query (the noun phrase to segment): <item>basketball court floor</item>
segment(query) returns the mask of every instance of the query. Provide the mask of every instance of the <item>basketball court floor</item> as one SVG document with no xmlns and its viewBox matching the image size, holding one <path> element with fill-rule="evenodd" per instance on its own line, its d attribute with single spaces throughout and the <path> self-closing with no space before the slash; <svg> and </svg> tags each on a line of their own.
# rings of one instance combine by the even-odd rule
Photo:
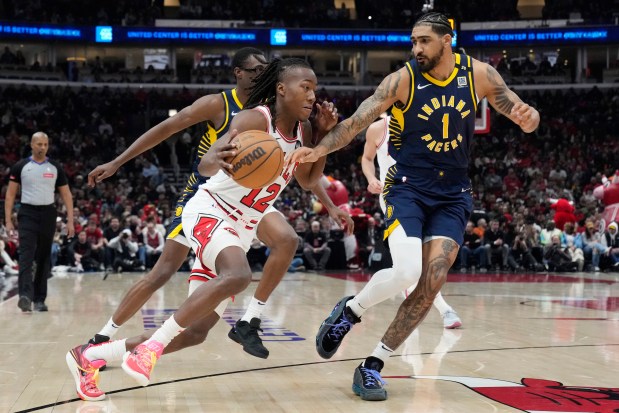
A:
<svg viewBox="0 0 619 413">
<path fill-rule="evenodd" d="M 0 412 L 78 412 L 82 413 L 141 412 L 451 412 L 463 413 L 506 412 L 619 412 L 619 273 L 580 274 L 451 274 L 442 293 L 464 321 L 461 330 L 444 330 L 438 312 L 433 309 L 422 325 L 395 353 L 383 370 L 389 400 L 381 402 L 362 401 L 350 390 L 354 369 L 376 346 L 403 297 L 397 296 L 368 311 L 331 360 L 322 360 L 315 351 L 314 336 L 320 324 L 341 297 L 355 294 L 366 283 L 367 273 L 324 273 L 289 273 L 271 298 L 263 318 L 263 338 L 271 353 L 267 360 L 251 357 L 226 336 L 231 324 L 241 315 L 257 285 L 256 281 L 228 307 L 225 319 L 221 320 L 202 345 L 162 357 L 156 366 L 150 387 L 141 388 L 116 363 L 100 374 L 99 387 L 109 394 L 104 402 L 85 402 L 78 399 L 65 360 L 66 351 L 90 338 L 106 322 L 137 274 L 111 274 L 105 281 L 100 273 L 58 275 L 49 280 L 48 313 L 22 314 L 16 304 L 17 297 L 5 294 L 15 286 L 7 285 L 0 308 Z M 160 325 L 183 301 L 187 290 L 185 274 L 178 274 L 116 335 L 120 339 Z"/>
</svg>

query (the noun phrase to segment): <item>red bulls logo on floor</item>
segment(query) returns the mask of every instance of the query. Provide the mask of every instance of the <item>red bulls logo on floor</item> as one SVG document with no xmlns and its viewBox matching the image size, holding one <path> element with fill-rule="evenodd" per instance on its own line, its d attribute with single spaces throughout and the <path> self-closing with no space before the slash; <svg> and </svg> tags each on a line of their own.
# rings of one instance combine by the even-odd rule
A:
<svg viewBox="0 0 619 413">
<path fill-rule="evenodd" d="M 524 378 L 518 383 L 493 379 L 466 377 L 444 376 L 410 376 L 410 378 L 439 380 L 459 383 L 488 398 L 511 407 L 530 413 L 619 413 L 619 388 L 586 387 L 566 386 L 559 382 L 549 380 L 529 378 Z"/>
</svg>

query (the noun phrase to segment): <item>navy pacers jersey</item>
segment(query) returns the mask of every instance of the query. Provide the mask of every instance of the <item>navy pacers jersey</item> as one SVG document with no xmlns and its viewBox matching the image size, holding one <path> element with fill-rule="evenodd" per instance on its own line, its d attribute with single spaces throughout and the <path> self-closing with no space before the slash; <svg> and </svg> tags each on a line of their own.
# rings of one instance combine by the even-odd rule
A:
<svg viewBox="0 0 619 413">
<path fill-rule="evenodd" d="M 182 194 L 178 198 L 175 209 L 175 217 L 168 229 L 168 234 L 167 238 L 174 238 L 179 235 L 182 229 L 181 222 L 181 217 L 184 207 L 189 200 L 195 193 L 200 185 L 205 182 L 208 178 L 200 175 L 198 171 L 198 166 L 202 158 L 216 140 L 227 132 L 232 118 L 242 110 L 243 106 L 239 100 L 236 93 L 236 89 L 221 92 L 224 102 L 224 111 L 225 115 L 224 122 L 219 127 L 215 127 L 211 122 L 206 122 L 206 130 L 200 139 L 192 166 L 192 170 Z"/>
<path fill-rule="evenodd" d="M 387 205 L 387 237 L 398 225 L 402 224 L 408 236 L 424 237 L 429 236 L 447 236 L 457 241 L 461 240 L 460 226 L 464 230 L 472 204 L 470 192 L 470 181 L 467 175 L 470 145 L 474 134 L 477 100 L 473 80 L 473 71 L 471 57 L 454 53 L 455 65 L 451 74 L 446 80 L 440 81 L 421 71 L 415 59 L 405 63 L 410 79 L 410 90 L 407 102 L 394 105 L 391 110 L 389 153 L 397 163 L 388 170 L 383 195 Z M 441 216 L 440 210 L 446 211 L 447 216 L 459 216 L 456 223 L 450 224 L 445 219 L 442 223 L 436 218 Z"/>
</svg>

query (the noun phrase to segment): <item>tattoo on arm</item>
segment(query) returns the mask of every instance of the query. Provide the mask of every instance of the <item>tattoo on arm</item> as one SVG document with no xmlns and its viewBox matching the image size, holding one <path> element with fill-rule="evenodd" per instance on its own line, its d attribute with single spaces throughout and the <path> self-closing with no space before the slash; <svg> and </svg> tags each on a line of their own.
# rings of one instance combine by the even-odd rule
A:
<svg viewBox="0 0 619 413">
<path fill-rule="evenodd" d="M 505 115 L 509 115 L 514 105 L 518 100 L 514 101 L 514 97 L 517 97 L 507 86 L 495 68 L 488 64 L 487 69 L 487 78 L 490 84 L 491 90 L 490 96 L 494 96 L 494 107 L 500 112 Z"/>
<path fill-rule="evenodd" d="M 372 96 L 363 101 L 352 116 L 339 124 L 328 133 L 325 138 L 321 141 L 320 146 L 327 148 L 327 152 L 330 153 L 345 146 L 352 141 L 356 134 L 371 124 L 396 99 L 396 93 L 401 80 L 401 75 L 398 71 L 386 77 L 377 88 Z"/>
<path fill-rule="evenodd" d="M 430 257 L 428 262 L 423 265 L 421 278 L 414 292 L 401 304 L 395 317 L 391 324 L 383 336 L 382 342 L 393 350 L 397 349 L 412 332 L 423 320 L 431 308 L 436 295 L 440 290 L 446 279 L 448 271 L 455 259 L 457 254 L 458 248 L 457 244 L 451 240 L 444 239 L 441 245 L 442 253 L 437 253 L 438 256 Z"/>
</svg>

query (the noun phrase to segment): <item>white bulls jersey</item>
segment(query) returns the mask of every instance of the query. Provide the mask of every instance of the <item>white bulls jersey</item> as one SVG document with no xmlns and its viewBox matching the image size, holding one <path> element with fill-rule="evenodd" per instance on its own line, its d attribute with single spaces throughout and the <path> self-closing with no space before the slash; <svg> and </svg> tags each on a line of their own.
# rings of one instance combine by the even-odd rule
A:
<svg viewBox="0 0 619 413">
<path fill-rule="evenodd" d="M 240 222 L 251 228 L 255 227 L 268 208 L 272 206 L 276 199 L 292 178 L 296 165 L 290 165 L 276 180 L 265 188 L 255 189 L 248 189 L 238 184 L 221 170 L 199 187 L 203 190 L 207 191 L 216 202 L 219 208 L 227 214 L 232 220 Z M 259 106 L 251 110 L 258 110 L 265 116 L 268 125 L 267 132 L 277 140 L 286 155 L 290 153 L 303 144 L 301 124 L 299 124 L 295 138 L 286 136 L 273 126 L 272 117 L 268 106 Z"/>
<path fill-rule="evenodd" d="M 384 127 L 384 131 L 382 136 L 377 146 L 377 159 L 379 170 L 379 176 L 380 182 L 384 184 L 386 175 L 389 168 L 390 167 L 395 164 L 395 160 L 388 154 L 389 132 L 389 125 L 390 117 L 383 118 Z"/>
</svg>

